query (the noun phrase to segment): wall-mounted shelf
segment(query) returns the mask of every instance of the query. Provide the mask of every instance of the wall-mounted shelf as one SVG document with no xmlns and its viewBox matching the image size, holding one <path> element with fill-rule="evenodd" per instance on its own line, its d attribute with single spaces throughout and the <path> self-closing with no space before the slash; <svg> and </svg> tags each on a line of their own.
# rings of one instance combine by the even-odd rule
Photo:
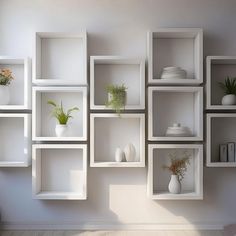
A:
<svg viewBox="0 0 236 236">
<path fill-rule="evenodd" d="M 236 162 L 220 162 L 220 144 L 225 144 L 229 142 L 235 142 L 236 144 L 236 135 L 235 137 L 236 129 L 236 114 L 234 113 L 224 113 L 226 114 L 218 113 L 207 114 L 207 143 L 206 148 L 207 146 L 207 159 L 206 157 L 208 167 L 236 167 Z"/>
<path fill-rule="evenodd" d="M 154 32 L 148 32 L 148 83 L 153 84 L 162 84 L 166 85 L 171 84 L 171 85 L 178 84 L 182 85 L 193 84 L 201 84 L 203 81 L 203 33 L 202 29 L 194 28 L 166 28 L 162 29 L 159 29 Z M 172 66 L 179 67 L 183 68 L 187 73 L 187 77 L 184 79 L 160 79 L 163 68 Z"/>
<path fill-rule="evenodd" d="M 30 109 L 31 107 L 30 91 L 31 83 L 31 76 L 30 78 L 31 71 L 30 62 L 29 58 L 19 58 L 0 56 L 0 69 L 10 69 L 14 78 L 14 79 L 8 87 L 9 87 L 10 99 L 10 104 L 6 105 L 0 105 L 0 110 L 19 110 Z"/>
<path fill-rule="evenodd" d="M 148 87 L 148 102 L 149 100 L 148 109 L 148 132 L 150 141 L 199 141 L 203 140 L 203 91 L 201 87 Z M 192 136 L 184 137 L 170 137 L 166 136 L 166 132 L 167 128 L 173 125 L 173 123 L 179 123 L 183 126 L 187 127 L 191 130 Z"/>
<path fill-rule="evenodd" d="M 32 134 L 34 141 L 83 141 L 87 140 L 87 87 L 33 87 L 33 95 L 32 126 L 33 131 Z M 57 103 L 63 102 L 63 105 L 66 110 L 75 106 L 79 107 L 79 111 L 72 113 L 73 119 L 69 120 L 69 131 L 66 137 L 56 137 L 55 133 L 56 119 L 51 116 L 52 107 L 46 103 L 48 100 L 52 100 Z"/>
<path fill-rule="evenodd" d="M 31 114 L 20 114 L 4 113 L 0 113 L 0 131 L 1 129 L 0 136 L 1 143 L 0 154 L 0 167 L 28 167 L 31 163 L 31 128 L 30 130 L 31 124 Z"/>
<path fill-rule="evenodd" d="M 207 109 L 228 110 L 236 109 L 236 105 L 232 105 L 228 106 L 224 105 L 221 105 L 221 101 L 224 94 L 223 90 L 219 87 L 219 82 L 224 82 L 227 76 L 231 77 L 232 78 L 236 77 L 236 56 L 208 56 L 207 59 L 207 68 L 206 66 L 207 72 Z"/>
<path fill-rule="evenodd" d="M 115 114 L 90 114 L 90 166 L 93 167 L 145 167 L 145 114 L 121 114 L 121 117 Z M 136 161 L 132 162 L 115 162 L 115 152 L 118 147 L 122 149 L 129 143 L 131 143 L 135 146 L 136 152 Z"/>
<path fill-rule="evenodd" d="M 86 32 L 82 32 L 77 34 L 55 33 L 50 32 L 50 33 L 40 32 L 42 33 L 36 33 L 35 46 L 35 53 L 33 63 L 33 83 L 41 85 L 78 85 L 80 86 L 87 85 L 87 37 Z"/>
<path fill-rule="evenodd" d="M 150 144 L 148 150 L 149 151 L 148 156 L 149 157 L 148 164 L 148 194 L 151 199 L 162 200 L 198 200 L 203 199 L 203 145 L 191 144 Z M 182 192 L 179 194 L 173 194 L 169 193 L 168 188 L 171 173 L 163 169 L 163 165 L 169 165 L 170 163 L 169 154 L 175 152 L 178 159 L 182 155 L 184 151 L 191 155 L 190 160 L 190 165 L 187 166 L 187 170 L 185 174 L 184 178 L 181 183 L 182 187 Z"/>
<path fill-rule="evenodd" d="M 145 109 L 145 60 L 133 59 L 124 57 L 110 56 L 90 56 L 90 83 L 91 87 L 90 100 L 90 105 L 91 109 L 100 110 L 110 109 L 104 106 L 108 99 L 108 95 L 105 88 L 109 85 L 120 85 L 124 84 L 127 89 L 127 102 L 126 109 Z"/>
<path fill-rule="evenodd" d="M 33 160 L 32 164 L 33 186 L 33 194 L 34 198 L 38 199 L 42 199 L 73 200 L 85 200 L 87 197 L 87 145 L 69 144 L 40 144 L 32 146 L 32 154 Z"/>
</svg>

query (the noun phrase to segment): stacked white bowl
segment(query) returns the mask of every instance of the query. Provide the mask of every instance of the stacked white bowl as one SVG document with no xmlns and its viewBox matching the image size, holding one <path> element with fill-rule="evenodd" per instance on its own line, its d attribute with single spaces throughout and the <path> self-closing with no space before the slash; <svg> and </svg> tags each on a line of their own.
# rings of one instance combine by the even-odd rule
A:
<svg viewBox="0 0 236 236">
<path fill-rule="evenodd" d="M 166 132 L 166 136 L 173 137 L 185 137 L 192 136 L 192 134 L 189 128 L 187 127 L 181 126 L 181 124 L 179 123 L 174 123 L 173 126 L 168 127 Z"/>
<path fill-rule="evenodd" d="M 186 71 L 179 67 L 165 67 L 165 69 L 164 67 L 161 75 L 161 79 L 186 79 L 187 74 Z"/>
</svg>

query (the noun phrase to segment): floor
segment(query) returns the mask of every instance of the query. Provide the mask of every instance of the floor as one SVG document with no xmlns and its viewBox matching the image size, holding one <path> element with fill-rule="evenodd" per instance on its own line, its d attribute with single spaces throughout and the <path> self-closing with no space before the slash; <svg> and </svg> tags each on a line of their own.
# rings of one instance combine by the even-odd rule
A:
<svg viewBox="0 0 236 236">
<path fill-rule="evenodd" d="M 221 231 L 197 231 L 199 232 L 193 231 L 2 231 L 1 233 L 0 231 L 0 236 L 223 236 L 223 232 Z"/>
</svg>

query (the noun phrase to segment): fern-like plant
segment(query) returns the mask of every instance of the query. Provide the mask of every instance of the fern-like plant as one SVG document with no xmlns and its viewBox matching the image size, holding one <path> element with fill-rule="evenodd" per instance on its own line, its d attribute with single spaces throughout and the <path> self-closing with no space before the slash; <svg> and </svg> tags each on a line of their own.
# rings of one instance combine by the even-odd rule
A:
<svg viewBox="0 0 236 236">
<path fill-rule="evenodd" d="M 232 94 L 236 95 L 236 78 L 230 78 L 229 76 L 225 79 L 224 83 L 220 82 L 219 84 L 222 89 L 226 95 L 231 94 Z"/>
<path fill-rule="evenodd" d="M 121 86 L 117 85 L 111 85 L 107 86 L 106 91 L 110 94 L 110 98 L 108 100 L 106 104 L 106 106 L 112 108 L 110 109 L 114 109 L 120 116 L 121 110 L 125 110 L 126 96 L 126 92 L 127 88 L 126 88 L 123 83 Z"/>
<path fill-rule="evenodd" d="M 78 107 L 74 107 L 69 109 L 65 112 L 63 107 L 62 100 L 60 104 L 61 105 L 56 104 L 54 101 L 50 100 L 47 102 L 48 104 L 53 106 L 52 115 L 54 117 L 58 120 L 59 124 L 64 125 L 66 125 L 69 119 L 72 118 L 71 113 L 74 111 L 78 111 L 79 109 Z"/>
</svg>

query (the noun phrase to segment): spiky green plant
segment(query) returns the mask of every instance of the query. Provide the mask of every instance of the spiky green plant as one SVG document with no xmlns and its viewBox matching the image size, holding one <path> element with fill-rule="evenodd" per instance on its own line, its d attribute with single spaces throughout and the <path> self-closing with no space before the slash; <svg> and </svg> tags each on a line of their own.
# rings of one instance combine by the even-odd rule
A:
<svg viewBox="0 0 236 236">
<path fill-rule="evenodd" d="M 74 107 L 70 109 L 69 109 L 65 112 L 63 107 L 62 100 L 60 104 L 61 105 L 56 104 L 54 101 L 50 100 L 48 100 L 48 104 L 53 106 L 52 115 L 54 117 L 58 120 L 59 124 L 64 125 L 66 125 L 69 119 L 72 118 L 71 113 L 74 111 L 78 111 L 79 109 L 78 107 Z"/>
<path fill-rule="evenodd" d="M 236 95 L 236 78 L 230 78 L 228 75 L 227 77 L 224 82 L 225 83 L 220 82 L 219 84 L 222 89 L 226 95 L 228 94 L 232 94 Z"/>
<path fill-rule="evenodd" d="M 121 110 L 125 110 L 126 96 L 126 92 L 127 88 L 126 88 L 123 83 L 121 86 L 117 85 L 110 85 L 106 87 L 107 92 L 111 94 L 111 96 L 109 100 L 107 101 L 106 106 L 112 108 L 110 109 L 114 109 L 120 116 Z"/>
</svg>

